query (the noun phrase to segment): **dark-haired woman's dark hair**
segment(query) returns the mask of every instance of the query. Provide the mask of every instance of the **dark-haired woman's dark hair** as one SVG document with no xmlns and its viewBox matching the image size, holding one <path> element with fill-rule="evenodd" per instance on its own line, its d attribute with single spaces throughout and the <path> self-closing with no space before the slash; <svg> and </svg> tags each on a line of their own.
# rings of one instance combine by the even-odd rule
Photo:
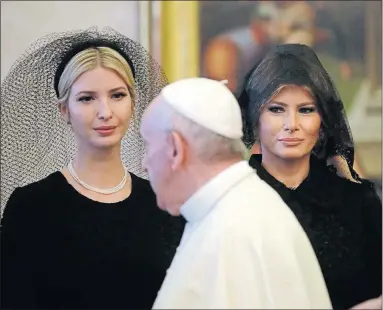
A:
<svg viewBox="0 0 383 310">
<path fill-rule="evenodd" d="M 314 149 L 315 155 L 323 160 L 336 155 L 344 157 L 351 168 L 353 166 L 354 156 L 354 144 L 342 101 L 329 75 L 312 49 L 305 45 L 297 44 L 283 44 L 272 48 L 261 62 L 257 63 L 247 75 L 238 99 L 241 106 L 244 125 L 244 142 L 250 148 L 258 139 L 258 129 L 260 113 L 264 104 L 273 97 L 276 91 L 283 85 L 296 85 L 308 87 L 313 95 L 321 118 L 321 137 Z"/>
</svg>

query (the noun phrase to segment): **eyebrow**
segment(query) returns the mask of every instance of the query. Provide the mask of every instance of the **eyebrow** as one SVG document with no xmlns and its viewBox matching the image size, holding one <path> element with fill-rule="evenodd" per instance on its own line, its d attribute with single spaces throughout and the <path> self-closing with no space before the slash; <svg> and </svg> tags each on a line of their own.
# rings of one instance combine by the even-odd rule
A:
<svg viewBox="0 0 383 310">
<path fill-rule="evenodd" d="M 129 90 L 125 87 L 121 86 L 121 87 L 114 88 L 110 90 L 109 89 L 109 93 L 112 93 L 119 90 L 123 90 L 127 91 Z M 92 91 L 81 91 L 76 94 L 76 96 L 77 96 L 81 94 L 95 94 L 98 92 Z"/>
<path fill-rule="evenodd" d="M 310 105 L 315 105 L 315 102 L 311 101 L 312 102 L 308 101 L 310 102 L 303 102 L 298 104 L 298 108 L 299 107 Z M 277 101 L 273 101 L 273 100 L 268 103 L 270 104 L 275 104 L 280 105 L 285 107 L 289 105 L 288 104 L 281 102 Z"/>
</svg>

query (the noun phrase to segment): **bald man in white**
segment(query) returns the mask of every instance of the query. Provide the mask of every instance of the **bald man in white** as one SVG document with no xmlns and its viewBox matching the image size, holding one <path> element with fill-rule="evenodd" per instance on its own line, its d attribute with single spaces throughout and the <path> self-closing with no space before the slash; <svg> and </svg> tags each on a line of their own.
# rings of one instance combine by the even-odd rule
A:
<svg viewBox="0 0 383 310">
<path fill-rule="evenodd" d="M 331 309 L 331 304 L 322 274 L 314 252 L 307 237 L 294 215 L 274 190 L 259 178 L 256 173 L 243 158 L 245 148 L 241 140 L 242 134 L 241 112 L 236 99 L 223 83 L 203 78 L 183 79 L 167 86 L 145 112 L 142 123 L 141 132 L 146 144 L 147 152 L 143 163 L 146 168 L 160 208 L 175 216 L 182 215 L 187 221 L 183 237 L 153 307 L 159 309 Z"/>
</svg>

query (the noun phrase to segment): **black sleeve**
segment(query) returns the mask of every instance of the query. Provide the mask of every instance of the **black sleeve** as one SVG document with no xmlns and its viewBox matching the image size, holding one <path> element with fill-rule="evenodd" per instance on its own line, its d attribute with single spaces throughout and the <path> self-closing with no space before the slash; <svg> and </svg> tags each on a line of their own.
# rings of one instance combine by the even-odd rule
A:
<svg viewBox="0 0 383 310">
<path fill-rule="evenodd" d="M 367 233 L 367 237 L 366 242 L 367 246 L 366 253 L 368 256 L 369 268 L 371 268 L 371 274 L 374 275 L 371 281 L 371 287 L 377 298 L 382 292 L 381 283 L 382 285 L 382 204 L 380 199 L 378 196 L 372 183 L 368 181 L 363 181 L 364 193 L 361 198 L 363 199 L 362 204 L 363 212 L 365 220 L 365 225 Z"/>
<path fill-rule="evenodd" d="M 1 229 L 0 233 L 1 239 L 1 309 L 30 309 L 34 308 L 33 278 L 35 278 L 34 272 L 33 251 L 33 237 L 32 228 L 34 220 L 30 202 L 28 202 L 28 191 L 21 188 L 17 188 L 10 197 L 4 211 L 1 223 Z"/>
</svg>

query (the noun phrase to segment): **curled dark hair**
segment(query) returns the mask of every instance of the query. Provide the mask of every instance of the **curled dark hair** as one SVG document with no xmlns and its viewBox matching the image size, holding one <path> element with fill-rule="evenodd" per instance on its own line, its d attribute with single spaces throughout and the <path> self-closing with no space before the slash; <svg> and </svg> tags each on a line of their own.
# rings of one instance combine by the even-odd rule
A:
<svg viewBox="0 0 383 310">
<path fill-rule="evenodd" d="M 354 154 L 354 144 L 342 101 L 329 75 L 312 49 L 307 46 L 299 44 L 283 44 L 275 47 L 270 50 L 262 61 L 255 65 L 245 78 L 239 100 L 241 106 L 244 125 L 244 141 L 247 147 L 251 147 L 258 139 L 257 131 L 259 123 L 259 118 L 264 104 L 273 97 L 277 90 L 284 85 L 297 85 L 309 88 L 315 100 L 321 119 L 321 137 L 313 151 L 317 157 L 326 159 L 335 155 L 340 155 L 347 160 L 348 164 L 352 167 Z"/>
</svg>

